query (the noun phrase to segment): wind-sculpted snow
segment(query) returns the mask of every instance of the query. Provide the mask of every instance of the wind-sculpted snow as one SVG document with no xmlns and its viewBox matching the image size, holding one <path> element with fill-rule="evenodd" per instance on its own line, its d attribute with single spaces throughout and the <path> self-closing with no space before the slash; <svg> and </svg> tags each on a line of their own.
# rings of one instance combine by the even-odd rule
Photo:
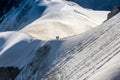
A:
<svg viewBox="0 0 120 80">
<path fill-rule="evenodd" d="M 1 18 L 2 20 L 0 24 L 0 31 L 6 31 L 17 30 L 24 29 L 24 27 L 28 27 L 29 25 L 33 26 L 35 26 L 30 24 L 35 23 L 37 22 L 35 21 L 39 22 L 37 21 L 41 22 L 42 19 L 44 23 L 43 17 L 44 19 L 49 21 L 45 23 L 47 24 L 47 23 L 53 26 L 54 25 L 54 21 L 56 20 L 55 24 L 62 27 L 69 26 L 74 27 L 69 29 L 73 29 L 73 32 L 75 32 L 71 34 L 77 35 L 73 28 L 80 30 L 80 33 L 88 30 L 92 28 L 90 27 L 94 27 L 100 24 L 105 20 L 107 19 L 107 13 L 109 12 L 103 11 L 98 11 L 88 10 L 83 8 L 78 5 L 77 4 L 77 3 L 65 1 L 63 0 L 23 0 L 17 8 L 11 8 L 9 12 L 5 15 L 4 14 L 4 19 Z M 55 19 L 57 18 L 63 21 L 59 23 L 63 25 L 56 24 L 60 22 Z M 43 26 L 40 22 L 40 26 L 41 25 L 46 28 L 47 26 L 47 28 L 50 26 L 44 25 Z M 64 33 L 68 36 L 69 33 Z M 48 30 L 44 29 L 42 31 L 46 31 Z M 72 23 L 69 25 L 70 21 Z M 41 31 L 41 26 L 40 28 L 39 26 L 39 28 Z M 68 21 L 67 23 L 66 25 L 66 21 Z M 56 35 L 52 35 L 53 37 Z M 70 16 L 72 17 L 67 17 Z M 53 21 L 52 23 L 50 22 Z M 62 35 L 64 34 L 59 34 Z M 79 28 L 78 26 L 79 24 Z M 62 30 L 61 28 L 60 30 Z M 78 32 L 77 33 L 78 35 Z"/>
<path fill-rule="evenodd" d="M 21 68 L 31 59 L 33 52 L 34 54 L 35 49 L 40 42 L 39 40 L 36 40 L 29 36 L 25 34 L 17 32 L 2 32 L 4 33 L 0 33 L 0 67 L 14 66 L 15 67 Z"/>
<path fill-rule="evenodd" d="M 60 40 L 56 40 L 50 41 L 43 45 L 43 47 L 39 49 L 38 50 L 35 55 L 35 56 L 28 65 L 27 64 L 18 76 L 17 76 L 16 80 L 61 80 L 119 80 L 120 72 L 119 73 L 120 66 L 120 62 L 119 64 L 120 58 L 119 54 L 120 50 L 120 26 L 119 28 L 120 23 L 120 19 L 118 16 L 120 16 L 120 14 L 117 15 L 117 16 L 110 20 L 106 22 L 97 28 L 84 34 L 68 38 Z"/>
<path fill-rule="evenodd" d="M 57 1 L 52 1 L 54 2 L 50 2 L 48 6 L 42 15 L 43 16 L 39 19 L 38 19 L 21 30 L 21 31 L 31 35 L 32 36 L 38 39 L 48 40 L 53 39 L 55 39 L 57 35 L 58 36 L 61 38 L 62 38 L 75 35 L 85 32 L 92 29 L 92 28 L 98 26 L 96 25 L 100 25 L 107 17 L 107 13 L 109 12 L 103 11 L 95 11 L 87 9 L 85 9 L 74 3 L 69 2 Z"/>
<path fill-rule="evenodd" d="M 42 13 L 43 13 L 46 7 L 45 5 L 41 5 L 37 2 L 34 0 L 24 0 L 20 3 L 19 7 L 16 8 L 12 7 L 9 12 L 5 15 L 3 16 L 4 18 L 3 20 L 1 16 L 2 21 L 0 23 L 0 31 L 8 31 L 15 30 L 19 30 L 32 22 L 38 18 L 40 18 Z"/>
</svg>

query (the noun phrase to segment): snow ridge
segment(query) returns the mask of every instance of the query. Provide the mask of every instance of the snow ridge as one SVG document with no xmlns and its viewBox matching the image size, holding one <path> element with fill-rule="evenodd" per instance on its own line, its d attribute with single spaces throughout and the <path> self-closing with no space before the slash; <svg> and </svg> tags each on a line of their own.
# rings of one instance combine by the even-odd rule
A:
<svg viewBox="0 0 120 80">
<path fill-rule="evenodd" d="M 39 53 L 36 53 L 34 60 L 32 60 L 33 64 L 31 68 L 30 63 L 24 68 L 20 74 L 16 79 L 17 80 L 39 80 L 37 79 L 46 80 L 89 80 L 115 80 L 113 79 L 119 80 L 119 65 L 118 61 L 120 60 L 119 56 L 120 44 L 119 46 L 120 39 L 119 41 L 120 36 L 119 32 L 120 34 L 119 28 L 120 30 L 119 23 L 120 19 L 118 17 L 120 14 L 117 15 L 117 16 L 107 22 L 95 29 L 86 33 L 87 34 L 80 35 L 66 39 L 57 41 L 50 41 L 47 49 L 51 49 L 49 50 L 51 51 L 47 50 L 48 51 L 44 56 L 41 63 L 39 61 L 41 61 L 41 57 L 39 60 L 38 58 L 37 55 Z M 36 67 L 37 64 L 41 65 L 41 67 Z M 54 49 L 54 48 L 57 43 L 57 49 Z M 116 21 L 112 23 L 110 22 L 114 20 Z M 110 64 L 114 64 L 114 66 L 110 66 Z M 37 60 L 37 61 L 33 62 L 36 58 Z M 39 55 L 41 53 L 40 51 Z M 51 46 L 50 48 L 48 47 Z M 59 46 L 58 44 L 59 42 Z M 109 74 L 108 72 L 109 70 Z"/>
<path fill-rule="evenodd" d="M 103 23 L 107 16 L 108 11 L 101 11 L 86 9 L 73 2 L 62 0 L 23 0 L 20 4 L 18 8 L 13 8 L 6 14 L 4 19 L 0 25 L 0 31 L 7 31 L 9 32 L 0 32 L 0 67 L 16 67 L 22 70 L 15 80 L 115 80 L 119 80 L 120 72 L 119 68 L 120 64 L 119 62 L 120 58 L 119 51 L 120 53 L 120 26 L 119 28 L 120 22 L 120 17 L 119 19 L 120 13 L 111 19 Z M 9 31 L 10 30 L 21 30 L 19 31 Z M 56 38 L 57 35 L 60 39 Z M 97 26 L 97 28 L 93 28 Z M 109 66 L 113 64 L 113 66 Z M 99 24 L 104 23 L 101 25 Z"/>
</svg>

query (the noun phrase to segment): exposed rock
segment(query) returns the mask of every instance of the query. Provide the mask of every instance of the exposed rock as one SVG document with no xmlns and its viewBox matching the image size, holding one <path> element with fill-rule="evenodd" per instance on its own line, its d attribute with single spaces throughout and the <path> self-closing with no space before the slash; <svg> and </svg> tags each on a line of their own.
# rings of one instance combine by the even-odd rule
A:
<svg viewBox="0 0 120 80">
<path fill-rule="evenodd" d="M 14 80 L 16 76 L 17 76 L 20 71 L 18 68 L 14 67 L 0 67 L 0 80 L 11 80 L 9 79 Z"/>
<path fill-rule="evenodd" d="M 111 18 L 120 12 L 120 6 L 115 6 L 112 11 L 108 14 L 108 16 L 107 20 Z"/>
</svg>

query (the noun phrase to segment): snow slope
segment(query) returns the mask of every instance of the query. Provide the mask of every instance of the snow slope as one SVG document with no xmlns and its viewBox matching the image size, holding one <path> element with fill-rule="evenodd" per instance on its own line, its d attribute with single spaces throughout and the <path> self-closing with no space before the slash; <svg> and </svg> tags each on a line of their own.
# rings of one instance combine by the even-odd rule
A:
<svg viewBox="0 0 120 80">
<path fill-rule="evenodd" d="M 108 11 L 95 11 L 88 9 L 83 8 L 76 4 L 72 2 L 63 1 L 59 1 L 59 0 L 57 1 L 51 1 L 48 5 L 46 9 L 42 15 L 42 17 L 40 18 L 28 25 L 24 28 L 21 31 L 26 33 L 38 39 L 46 40 L 55 39 L 57 35 L 58 36 L 61 38 L 62 38 L 79 34 L 87 31 L 99 25 L 104 21 L 106 20 Z"/>
<path fill-rule="evenodd" d="M 62 0 L 23 0 L 17 8 L 13 7 L 5 16 L 4 14 L 4 18 L 0 25 L 0 31 L 3 31 L 20 30 L 38 39 L 47 40 L 54 39 L 57 37 L 55 36 L 60 36 L 60 38 L 62 38 L 79 34 L 87 31 L 99 25 L 104 21 L 107 19 L 107 15 L 109 11 L 95 11 L 91 9 L 87 9 L 83 8 L 75 3 Z"/>
<path fill-rule="evenodd" d="M 119 64 L 120 58 L 119 54 L 120 48 L 120 44 L 119 46 L 120 38 L 120 26 L 119 28 L 120 22 L 120 17 L 119 19 L 120 14 L 117 15 L 117 16 L 106 22 L 100 26 L 84 34 L 71 37 L 60 40 L 53 40 L 48 42 L 38 49 L 36 53 L 35 52 L 35 57 L 22 69 L 21 73 L 17 76 L 16 80 L 41 80 L 119 80 L 120 72 L 119 74 L 120 66 L 120 62 Z"/>
<path fill-rule="evenodd" d="M 4 31 L 19 30 L 32 22 L 38 18 L 42 16 L 41 15 L 45 9 L 47 7 L 44 5 L 40 5 L 39 2 L 38 2 L 35 0 L 22 0 L 18 7 L 12 7 L 8 13 L 4 15 L 2 15 L 4 16 L 0 18 L 4 18 L 2 19 L 4 20 L 0 21 L 0 31 L 4 32 L 2 31 Z"/>
<path fill-rule="evenodd" d="M 22 68 L 30 59 L 31 61 L 32 56 L 33 58 L 32 54 L 34 54 L 34 51 L 39 43 L 40 46 L 41 42 L 41 41 L 35 39 L 23 33 L 17 32 L 3 32 L 1 33 L 0 34 L 0 67 L 1 67 L 5 66 L 3 67 L 12 66 Z"/>
<path fill-rule="evenodd" d="M 88 9 L 83 8 L 74 3 L 65 1 L 57 0 L 48 1 L 46 0 L 42 1 L 36 0 L 37 1 L 32 0 L 28 1 L 29 0 L 22 0 L 24 1 L 20 4 L 21 8 L 12 8 L 10 12 L 6 15 L 4 21 L 0 25 L 0 31 L 13 30 L 17 30 L 22 29 L 21 32 L 16 31 L 4 32 L 0 32 L 0 67 L 17 67 L 22 70 L 18 76 L 17 76 L 16 80 L 115 80 L 119 80 L 120 72 L 119 74 L 120 64 L 119 62 L 120 58 L 119 54 L 120 48 L 119 50 L 120 44 L 119 46 L 120 29 L 119 24 L 120 26 L 120 17 L 119 19 L 120 14 L 99 26 L 90 31 L 86 32 L 88 30 L 102 23 L 105 19 L 108 12 L 100 11 L 96 11 Z M 55 39 L 56 35 L 62 39 L 46 41 L 49 39 Z M 44 39 L 42 40 L 36 40 L 38 39 Z M 67 37 L 71 35 L 72 37 Z M 26 26 L 26 28 L 22 27 Z M 30 22 L 35 21 L 32 23 Z M 73 36 L 72 35 L 77 35 Z"/>
</svg>

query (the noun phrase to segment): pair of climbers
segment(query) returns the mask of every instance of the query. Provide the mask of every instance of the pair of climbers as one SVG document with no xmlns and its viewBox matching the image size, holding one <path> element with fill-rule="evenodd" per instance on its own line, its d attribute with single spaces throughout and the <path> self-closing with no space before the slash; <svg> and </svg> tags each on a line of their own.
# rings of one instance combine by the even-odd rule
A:
<svg viewBox="0 0 120 80">
<path fill-rule="evenodd" d="M 59 36 L 56 36 L 56 39 L 59 39 Z"/>
</svg>

